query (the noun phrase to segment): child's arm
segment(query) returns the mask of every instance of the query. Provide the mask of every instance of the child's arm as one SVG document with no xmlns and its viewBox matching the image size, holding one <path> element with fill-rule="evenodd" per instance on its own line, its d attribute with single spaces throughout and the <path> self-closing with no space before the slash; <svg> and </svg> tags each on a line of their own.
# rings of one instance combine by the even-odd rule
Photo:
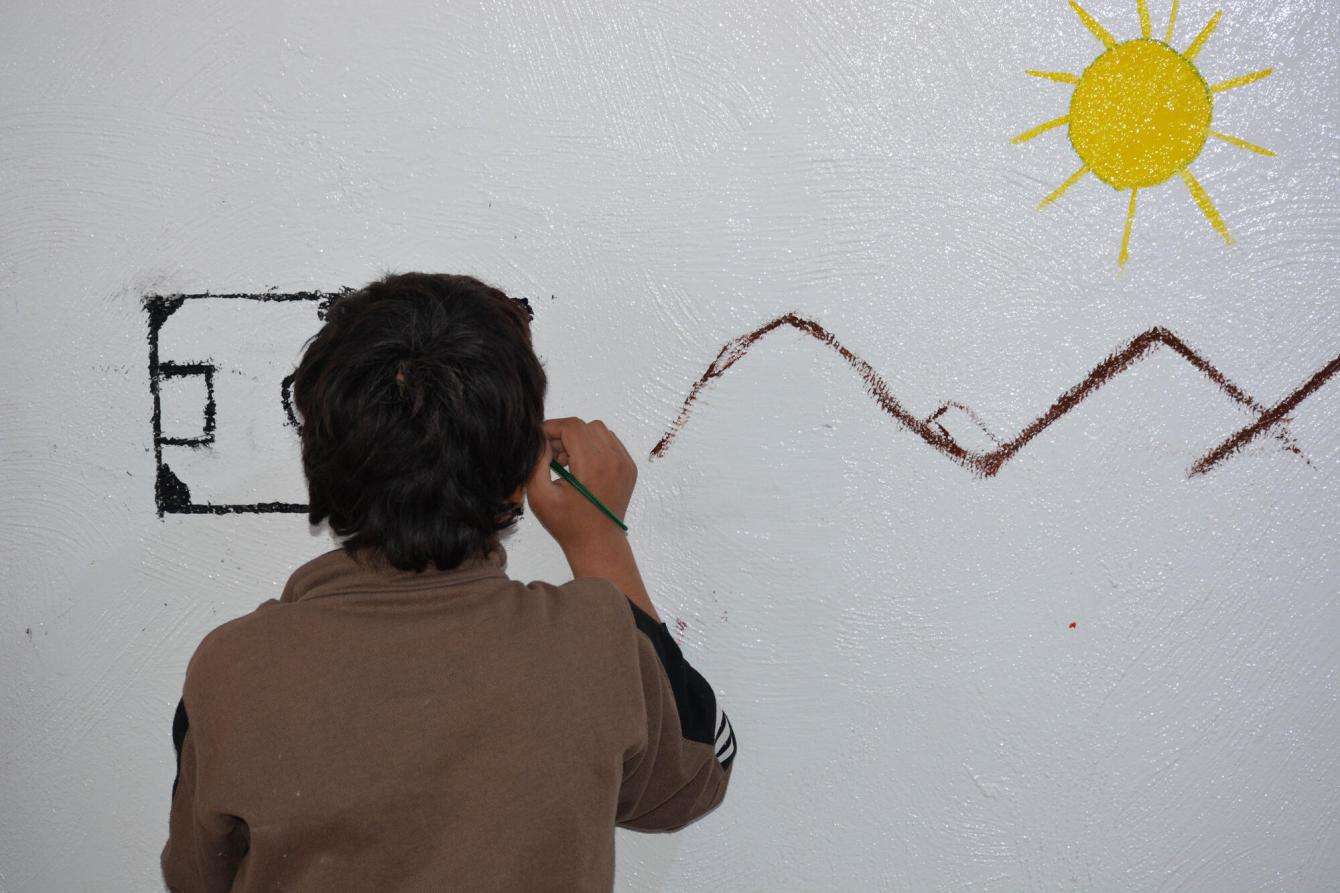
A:
<svg viewBox="0 0 1340 893">
<path fill-rule="evenodd" d="M 692 822 L 719 805 L 726 792 L 737 748 L 736 736 L 709 683 L 685 660 L 665 625 L 654 620 L 631 604 L 636 627 L 637 671 L 646 720 L 646 736 L 635 751 L 626 756 L 616 818 L 618 826 L 641 831 L 674 831 Z"/>
<path fill-rule="evenodd" d="M 709 683 L 687 662 L 652 605 L 627 538 L 619 528 L 566 483 L 550 480 L 548 465 L 551 457 L 570 467 L 579 480 L 618 515 L 625 514 L 636 479 L 636 465 L 617 437 L 600 422 L 585 423 L 578 419 L 562 419 L 545 423 L 550 445 L 527 486 L 527 499 L 537 517 L 563 549 L 575 576 L 608 579 L 627 597 L 636 627 L 634 660 L 647 732 L 636 751 L 626 757 L 616 819 L 621 826 L 644 831 L 668 831 L 682 827 L 716 806 L 724 796 L 737 747 L 734 732 Z"/>
<path fill-rule="evenodd" d="M 655 619 L 659 619 L 643 582 L 626 535 L 583 496 L 564 481 L 550 479 L 550 458 L 570 468 L 579 480 L 621 518 L 626 513 L 637 477 L 636 465 L 619 439 L 600 420 L 586 423 L 576 417 L 545 421 L 548 447 L 527 485 L 526 498 L 536 516 L 562 548 L 575 577 L 598 577 L 612 581 L 636 606 Z"/>
<path fill-rule="evenodd" d="M 200 769 L 194 731 L 190 727 L 184 699 L 179 702 L 173 724 L 173 739 L 177 757 L 177 774 L 173 784 L 169 826 L 169 838 L 161 854 L 160 862 L 166 887 L 172 891 L 213 891 L 230 889 L 239 864 L 247 849 L 245 824 L 239 818 L 209 812 L 197 803 L 197 780 Z"/>
</svg>

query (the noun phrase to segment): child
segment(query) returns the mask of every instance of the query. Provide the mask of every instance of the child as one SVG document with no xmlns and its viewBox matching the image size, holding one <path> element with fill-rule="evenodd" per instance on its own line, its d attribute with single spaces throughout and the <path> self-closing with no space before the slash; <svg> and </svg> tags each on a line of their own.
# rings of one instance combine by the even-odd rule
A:
<svg viewBox="0 0 1340 893">
<path fill-rule="evenodd" d="M 608 890 L 612 888 L 614 827 L 663 832 L 680 828 L 717 806 L 727 787 L 737 745 L 710 686 L 685 660 L 649 600 L 628 541 L 619 528 L 569 485 L 550 476 L 549 461 L 555 457 L 620 517 L 631 499 L 637 468 L 619 439 L 599 421 L 543 420 L 546 376 L 531 346 L 528 306 L 470 277 L 411 273 L 386 277 L 336 300 L 301 360 L 293 383 L 313 525 L 326 520 L 342 545 L 297 568 L 278 597 L 208 633 L 190 660 L 172 729 L 178 762 L 162 869 L 172 890 Z M 564 551 L 575 579 L 562 585 L 509 580 L 499 536 L 521 516 L 523 500 Z"/>
</svg>

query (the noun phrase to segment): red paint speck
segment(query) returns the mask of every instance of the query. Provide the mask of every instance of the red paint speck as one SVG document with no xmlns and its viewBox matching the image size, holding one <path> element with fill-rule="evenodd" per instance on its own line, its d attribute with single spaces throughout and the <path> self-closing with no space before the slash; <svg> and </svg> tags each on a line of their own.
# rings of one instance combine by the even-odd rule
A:
<svg viewBox="0 0 1340 893">
<path fill-rule="evenodd" d="M 1077 622 L 1072 621 L 1069 625 L 1069 629 L 1073 629 L 1072 630 L 1077 628 Z"/>
<path fill-rule="evenodd" d="M 687 629 L 687 624 L 684 620 L 676 618 L 676 625 L 678 630 L 682 632 Z"/>
</svg>

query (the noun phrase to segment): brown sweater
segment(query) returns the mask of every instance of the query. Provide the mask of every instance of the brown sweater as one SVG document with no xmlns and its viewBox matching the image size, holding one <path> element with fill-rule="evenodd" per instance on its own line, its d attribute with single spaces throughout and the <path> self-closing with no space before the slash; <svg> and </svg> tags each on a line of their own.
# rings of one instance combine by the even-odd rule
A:
<svg viewBox="0 0 1340 893">
<path fill-rule="evenodd" d="M 510 580 L 501 549 L 450 571 L 404 572 L 366 567 L 336 549 L 296 569 L 281 596 L 207 634 L 191 659 L 173 728 L 177 759 L 168 838 L 160 862 L 171 890 L 610 890 L 613 876 L 614 827 L 663 832 L 682 827 L 715 807 L 725 794 L 735 751 L 734 733 L 705 680 L 688 665 L 668 632 L 603 579 L 583 578 L 559 586 Z"/>
</svg>

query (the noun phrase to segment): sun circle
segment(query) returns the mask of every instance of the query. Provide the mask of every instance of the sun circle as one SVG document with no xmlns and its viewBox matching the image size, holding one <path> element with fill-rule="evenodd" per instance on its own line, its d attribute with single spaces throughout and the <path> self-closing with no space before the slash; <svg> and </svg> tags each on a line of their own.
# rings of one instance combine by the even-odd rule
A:
<svg viewBox="0 0 1340 893">
<path fill-rule="evenodd" d="M 1099 179 L 1118 189 L 1143 188 L 1161 183 L 1186 167 L 1198 156 L 1208 136 L 1212 113 L 1212 97 L 1204 78 L 1190 61 L 1165 43 L 1150 39 L 1137 39 L 1113 46 L 1094 61 L 1082 74 L 1072 96 L 1069 117 L 1069 137 L 1078 155 Z"/>
</svg>

